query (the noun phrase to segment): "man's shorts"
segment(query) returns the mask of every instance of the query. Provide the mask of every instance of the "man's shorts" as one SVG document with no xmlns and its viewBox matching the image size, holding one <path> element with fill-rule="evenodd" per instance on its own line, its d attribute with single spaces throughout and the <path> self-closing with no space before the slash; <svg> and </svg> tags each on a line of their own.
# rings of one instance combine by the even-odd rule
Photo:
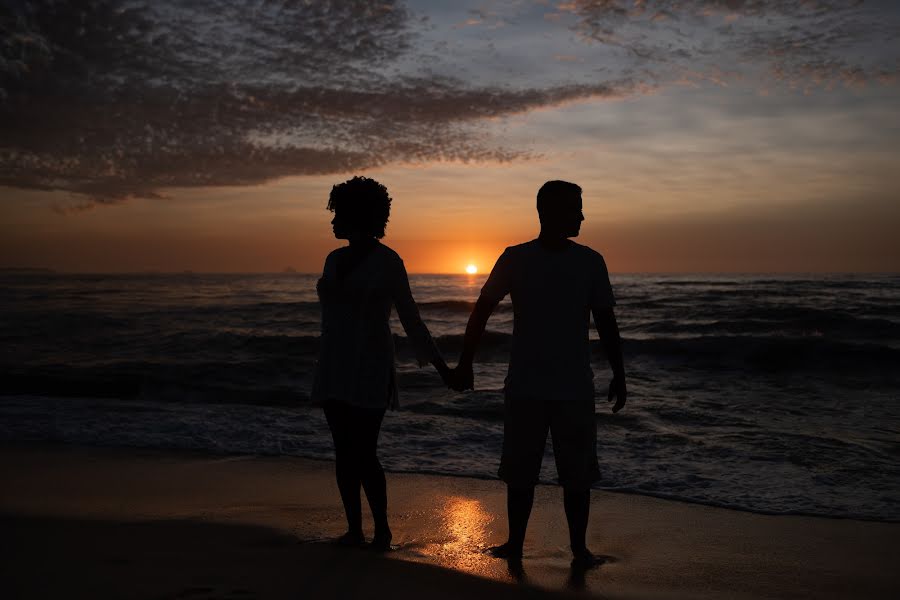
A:
<svg viewBox="0 0 900 600">
<path fill-rule="evenodd" d="M 500 478 L 512 487 L 531 487 L 538 483 L 548 430 L 552 435 L 553 449 L 560 486 L 572 488 L 589 488 L 600 476 L 596 447 L 597 441 L 594 403 L 592 398 L 560 400 L 549 400 L 524 396 L 509 397 L 505 398 L 503 450 L 499 472 Z"/>
</svg>

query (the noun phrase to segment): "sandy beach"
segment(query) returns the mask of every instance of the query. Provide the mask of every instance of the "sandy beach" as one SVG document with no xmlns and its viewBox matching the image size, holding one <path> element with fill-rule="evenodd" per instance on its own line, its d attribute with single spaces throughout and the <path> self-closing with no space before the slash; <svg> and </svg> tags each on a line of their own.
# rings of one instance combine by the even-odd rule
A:
<svg viewBox="0 0 900 600">
<path fill-rule="evenodd" d="M 330 462 L 283 457 L 227 456 L 151 450 L 22 444 L 0 446 L 3 598 L 246 598 L 465 597 L 554 597 L 573 594 L 609 598 L 893 598 L 900 595 L 900 524 L 792 516 L 768 516 L 631 495 L 594 492 L 589 537 L 591 550 L 608 558 L 606 563 L 582 576 L 570 570 L 560 488 L 543 485 L 538 489 L 521 571 L 511 572 L 506 563 L 486 556 L 482 550 L 506 539 L 504 487 L 499 481 L 393 473 L 388 475 L 390 513 L 397 550 L 386 555 L 340 548 L 331 542 L 345 527 Z"/>
</svg>

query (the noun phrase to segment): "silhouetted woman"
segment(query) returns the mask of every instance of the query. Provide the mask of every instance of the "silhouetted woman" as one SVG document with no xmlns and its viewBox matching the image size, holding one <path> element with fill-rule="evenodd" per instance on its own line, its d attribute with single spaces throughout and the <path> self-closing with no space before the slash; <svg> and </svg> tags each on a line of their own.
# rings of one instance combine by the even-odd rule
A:
<svg viewBox="0 0 900 600">
<path fill-rule="evenodd" d="M 377 549 L 390 549 L 391 533 L 388 523 L 385 476 L 376 453 L 379 431 L 386 409 L 398 405 L 393 339 L 389 325 L 390 309 L 394 306 L 421 365 L 431 362 L 447 383 L 448 369 L 420 316 L 411 292 L 403 261 L 394 251 L 380 243 L 389 217 L 391 199 L 385 186 L 366 177 L 355 177 L 332 188 L 327 208 L 335 214 L 332 222 L 335 238 L 348 240 L 349 244 L 330 253 L 326 259 L 323 274 L 317 286 L 322 312 L 321 348 L 313 388 L 313 400 L 322 402 L 335 445 L 337 482 L 348 522 L 348 530 L 338 541 L 346 545 L 365 544 L 361 515 L 360 485 L 364 489 L 372 512 L 375 529 L 372 546 Z"/>
</svg>

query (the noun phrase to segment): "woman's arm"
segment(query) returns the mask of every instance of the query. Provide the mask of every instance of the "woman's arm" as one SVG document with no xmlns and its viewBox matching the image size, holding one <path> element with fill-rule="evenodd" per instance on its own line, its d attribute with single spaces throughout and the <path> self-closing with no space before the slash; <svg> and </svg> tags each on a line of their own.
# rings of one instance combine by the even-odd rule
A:
<svg viewBox="0 0 900 600">
<path fill-rule="evenodd" d="M 445 384 L 448 384 L 450 372 L 446 363 L 433 340 L 427 327 L 421 319 L 418 309 L 410 289 L 407 273 L 401 259 L 392 280 L 391 291 L 392 299 L 401 323 L 413 347 L 420 366 L 429 363 L 435 367 Z"/>
</svg>

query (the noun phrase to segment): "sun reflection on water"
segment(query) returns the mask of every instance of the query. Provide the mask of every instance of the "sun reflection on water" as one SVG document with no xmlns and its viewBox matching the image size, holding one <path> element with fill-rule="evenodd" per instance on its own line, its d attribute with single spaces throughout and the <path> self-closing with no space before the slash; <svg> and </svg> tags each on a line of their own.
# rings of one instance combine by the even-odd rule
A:
<svg viewBox="0 0 900 600">
<path fill-rule="evenodd" d="M 454 496 L 447 499 L 443 506 L 438 509 L 441 530 L 438 542 L 429 544 L 423 549 L 427 555 L 444 566 L 472 573 L 480 573 L 485 570 L 485 556 L 482 551 L 488 547 L 489 530 L 488 525 L 494 520 L 494 516 L 485 510 L 480 501 L 468 498 Z"/>
</svg>

